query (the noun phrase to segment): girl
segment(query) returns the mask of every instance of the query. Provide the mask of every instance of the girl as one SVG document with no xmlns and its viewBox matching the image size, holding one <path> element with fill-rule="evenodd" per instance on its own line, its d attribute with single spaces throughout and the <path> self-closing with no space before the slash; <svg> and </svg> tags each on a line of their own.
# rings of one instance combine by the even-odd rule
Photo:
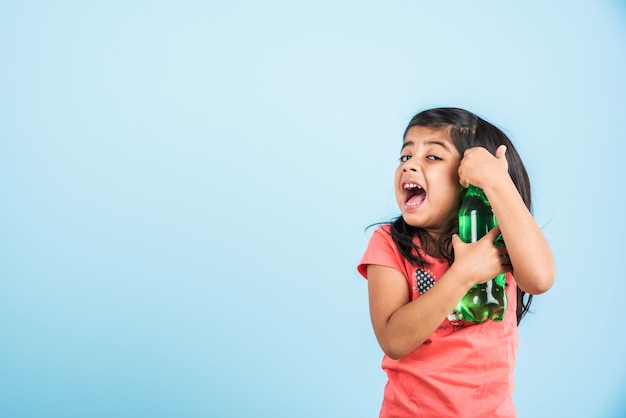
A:
<svg viewBox="0 0 626 418">
<path fill-rule="evenodd" d="M 396 198 L 401 214 L 394 222 L 380 226 L 373 234 L 357 270 L 368 280 L 371 323 L 384 355 L 382 366 L 388 377 L 380 417 L 516 417 L 512 399 L 514 366 L 518 342 L 517 325 L 529 307 L 532 296 L 546 291 L 553 285 L 555 266 L 551 250 L 530 212 L 531 202 L 528 176 L 519 155 L 506 135 L 492 124 L 465 110 L 454 108 L 439 108 L 424 111 L 414 116 L 406 129 L 394 181 Z M 506 290 L 509 303 L 502 322 L 487 321 L 478 325 L 458 320 L 453 310 L 466 292 L 476 284 L 484 283 L 501 273 L 506 273 Z M 499 225 L 477 242 L 468 245 L 458 238 L 458 212 L 465 190 L 469 184 L 482 188 L 491 204 Z M 506 246 L 495 246 L 494 241 L 501 232 Z"/>
</svg>

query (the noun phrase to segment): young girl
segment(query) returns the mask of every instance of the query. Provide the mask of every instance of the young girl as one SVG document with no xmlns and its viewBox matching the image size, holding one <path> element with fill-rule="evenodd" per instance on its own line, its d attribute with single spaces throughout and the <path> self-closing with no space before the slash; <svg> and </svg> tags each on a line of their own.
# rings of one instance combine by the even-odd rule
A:
<svg viewBox="0 0 626 418">
<path fill-rule="evenodd" d="M 371 322 L 377 339 L 384 353 L 382 366 L 388 377 L 380 417 L 516 417 L 512 399 L 514 366 L 518 341 L 517 325 L 528 309 L 532 296 L 546 291 L 553 285 L 555 266 L 551 250 L 530 212 L 531 200 L 528 176 L 519 155 L 506 135 L 490 123 L 465 110 L 454 108 L 439 108 L 424 111 L 414 116 L 406 130 L 394 182 L 396 200 L 402 214 L 394 222 L 380 226 L 374 232 L 357 270 L 368 280 Z M 509 303 L 502 322 L 488 321 L 478 324 L 459 321 L 453 309 L 471 287 L 490 280 L 500 273 L 506 273 L 506 290 Z M 470 184 L 483 189 L 500 224 L 475 243 L 463 243 L 458 236 L 458 213 L 465 190 Z M 493 241 L 501 234 L 506 246 L 496 246 Z"/>
</svg>

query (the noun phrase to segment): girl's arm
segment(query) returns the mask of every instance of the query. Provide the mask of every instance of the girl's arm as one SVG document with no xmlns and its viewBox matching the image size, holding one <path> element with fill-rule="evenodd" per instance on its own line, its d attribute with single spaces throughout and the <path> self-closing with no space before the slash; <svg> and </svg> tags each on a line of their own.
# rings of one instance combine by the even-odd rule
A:
<svg viewBox="0 0 626 418">
<path fill-rule="evenodd" d="M 501 247 L 494 246 L 493 242 L 499 234 L 499 228 L 495 228 L 477 242 L 470 244 L 463 243 L 457 236 L 453 237 L 453 244 L 455 251 L 455 261 L 447 272 L 437 281 L 436 285 L 415 300 L 411 301 L 406 278 L 401 272 L 392 268 L 376 265 L 369 265 L 367 269 L 370 314 L 374 332 L 383 351 L 391 358 L 398 359 L 410 353 L 422 344 L 439 326 L 471 287 L 477 283 L 486 282 L 498 274 L 511 270 L 510 265 L 502 264 Z"/>
<path fill-rule="evenodd" d="M 517 284 L 525 292 L 531 294 L 539 294 L 549 290 L 553 283 L 556 273 L 556 268 L 552 252 L 542 232 L 527 208 L 508 173 L 508 166 L 505 155 L 506 147 L 502 145 L 496 151 L 495 157 L 483 148 L 471 148 L 466 151 L 459 169 L 460 184 L 472 184 L 483 189 L 492 206 L 500 228 L 513 269 L 513 274 Z"/>
</svg>

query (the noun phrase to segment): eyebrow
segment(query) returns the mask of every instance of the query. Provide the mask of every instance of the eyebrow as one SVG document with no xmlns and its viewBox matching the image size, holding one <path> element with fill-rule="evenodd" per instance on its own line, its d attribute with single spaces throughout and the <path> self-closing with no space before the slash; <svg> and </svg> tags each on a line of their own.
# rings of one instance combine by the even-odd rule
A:
<svg viewBox="0 0 626 418">
<path fill-rule="evenodd" d="M 433 140 L 429 140 L 431 141 L 425 141 L 424 144 L 427 145 L 438 145 L 442 147 L 449 152 L 451 152 L 449 146 L 445 143 L 441 141 Z M 414 145 L 414 141 L 406 141 L 408 142 L 404 142 L 401 151 L 406 147 L 409 146 Z"/>
</svg>

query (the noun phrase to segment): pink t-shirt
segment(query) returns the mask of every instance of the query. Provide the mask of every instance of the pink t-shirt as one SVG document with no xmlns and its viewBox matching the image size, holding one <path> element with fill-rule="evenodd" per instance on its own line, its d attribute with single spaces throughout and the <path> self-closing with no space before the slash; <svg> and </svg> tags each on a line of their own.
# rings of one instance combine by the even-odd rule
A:
<svg viewBox="0 0 626 418">
<path fill-rule="evenodd" d="M 515 417 L 516 413 L 512 398 L 514 383 L 514 368 L 518 343 L 516 312 L 516 286 L 511 274 L 506 274 L 508 305 L 503 321 L 497 322 L 489 320 L 481 324 L 466 323 L 457 319 L 452 313 L 425 342 L 404 358 L 395 361 L 384 354 L 382 366 L 388 377 L 380 417 L 420 417 L 437 418 L 452 417 L 456 418 L 469 417 Z M 367 279 L 367 265 L 372 264 L 393 268 L 402 272 L 406 279 L 412 300 L 429 290 L 449 268 L 447 261 L 425 256 L 430 265 L 418 269 L 402 257 L 389 234 L 389 225 L 376 229 L 358 266 L 358 271 Z"/>
</svg>

